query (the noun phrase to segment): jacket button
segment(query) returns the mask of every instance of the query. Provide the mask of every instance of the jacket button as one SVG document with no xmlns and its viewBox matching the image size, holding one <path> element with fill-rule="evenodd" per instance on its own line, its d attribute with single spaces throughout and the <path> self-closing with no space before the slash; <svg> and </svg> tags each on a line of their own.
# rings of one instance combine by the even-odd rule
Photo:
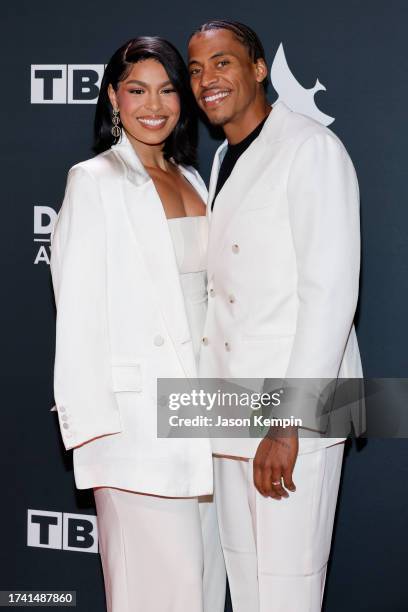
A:
<svg viewBox="0 0 408 612">
<path fill-rule="evenodd" d="M 156 335 L 154 339 L 154 345 L 157 346 L 161 346 L 163 345 L 165 341 L 163 337 L 160 335 Z"/>
<path fill-rule="evenodd" d="M 215 296 L 215 292 L 214 288 L 211 288 L 209 291 L 209 293 L 210 297 L 214 297 Z"/>
<path fill-rule="evenodd" d="M 240 249 L 238 244 L 233 244 L 232 247 L 232 252 L 236 254 L 237 253 L 238 253 Z"/>
<path fill-rule="evenodd" d="M 201 341 L 203 345 L 208 345 L 209 342 L 207 337 L 203 337 Z"/>
<path fill-rule="evenodd" d="M 229 296 L 229 301 L 231 304 L 235 303 L 235 297 L 232 295 Z"/>
<path fill-rule="evenodd" d="M 64 429 L 68 429 L 69 428 L 69 424 L 65 422 L 64 422 L 62 426 L 63 426 Z"/>
<path fill-rule="evenodd" d="M 61 420 L 66 421 L 68 420 L 68 416 L 65 414 L 64 413 L 61 417 Z"/>
<path fill-rule="evenodd" d="M 65 412 L 65 410 L 66 410 L 64 406 L 59 406 L 58 409 L 59 412 Z"/>
<path fill-rule="evenodd" d="M 229 342 L 226 341 L 224 344 L 225 348 L 225 350 L 229 352 L 231 350 Z"/>
</svg>

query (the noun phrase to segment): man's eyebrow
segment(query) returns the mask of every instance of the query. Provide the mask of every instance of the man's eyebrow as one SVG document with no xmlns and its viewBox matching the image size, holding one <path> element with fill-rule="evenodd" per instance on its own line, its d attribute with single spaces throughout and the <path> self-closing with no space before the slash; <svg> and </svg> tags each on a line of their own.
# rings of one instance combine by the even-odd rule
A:
<svg viewBox="0 0 408 612">
<path fill-rule="evenodd" d="M 229 55 L 233 55 L 235 54 L 229 51 L 219 51 L 211 56 L 209 60 L 214 59 L 218 57 Z M 196 63 L 198 64 L 201 63 L 197 60 L 193 58 L 189 61 L 189 65 Z"/>
<path fill-rule="evenodd" d="M 147 88 L 148 86 L 149 88 L 149 84 L 139 80 L 133 79 L 129 80 L 126 80 L 125 83 L 128 84 L 137 84 Z M 159 87 L 163 87 L 167 85 L 171 84 L 171 82 L 170 80 L 166 80 L 166 81 L 160 84 Z"/>
</svg>

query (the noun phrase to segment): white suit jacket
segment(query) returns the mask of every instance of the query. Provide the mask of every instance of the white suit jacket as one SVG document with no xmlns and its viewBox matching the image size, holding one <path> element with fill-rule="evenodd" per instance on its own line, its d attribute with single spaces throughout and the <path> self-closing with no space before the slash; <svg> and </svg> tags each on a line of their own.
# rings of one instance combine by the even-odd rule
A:
<svg viewBox="0 0 408 612">
<path fill-rule="evenodd" d="M 363 374 L 353 322 L 358 296 L 360 256 L 359 193 L 356 175 L 351 161 L 342 143 L 330 130 L 308 118 L 292 112 L 282 103 L 277 103 L 268 117 L 260 134 L 239 159 L 216 199 L 213 214 L 208 207 L 210 226 L 208 264 L 209 301 L 199 371 L 201 377 L 244 378 L 314 378 L 359 377 Z M 253 457 L 260 439 L 215 439 L 212 450 L 222 454 Z M 216 152 L 211 177 L 208 202 L 212 201 L 220 165 L 227 146 L 226 140 Z M 301 439 L 299 453 L 307 452 L 338 441 L 331 439 Z M 355 428 L 360 432 L 362 425 L 355 421 Z"/>
<path fill-rule="evenodd" d="M 212 489 L 211 443 L 204 439 L 159 439 L 156 435 L 156 377 L 193 378 L 198 374 L 174 250 L 162 204 L 153 183 L 124 133 L 121 142 L 94 158 L 76 165 L 69 172 L 65 197 L 52 236 L 51 270 L 57 309 L 54 393 L 62 437 L 66 449 L 74 448 L 74 469 L 77 488 L 85 488 L 104 485 L 166 496 L 192 496 L 211 493 Z M 206 201 L 207 192 L 203 181 L 193 168 L 179 168 Z"/>
</svg>

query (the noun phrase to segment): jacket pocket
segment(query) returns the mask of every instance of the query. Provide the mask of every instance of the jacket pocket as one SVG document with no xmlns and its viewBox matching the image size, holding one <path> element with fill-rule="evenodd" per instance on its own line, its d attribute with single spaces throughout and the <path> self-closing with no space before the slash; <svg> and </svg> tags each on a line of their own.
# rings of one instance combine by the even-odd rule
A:
<svg viewBox="0 0 408 612">
<path fill-rule="evenodd" d="M 128 364 L 112 365 L 112 370 L 113 392 L 141 392 L 143 387 L 143 378 L 142 363 L 137 363 L 135 364 Z"/>
</svg>

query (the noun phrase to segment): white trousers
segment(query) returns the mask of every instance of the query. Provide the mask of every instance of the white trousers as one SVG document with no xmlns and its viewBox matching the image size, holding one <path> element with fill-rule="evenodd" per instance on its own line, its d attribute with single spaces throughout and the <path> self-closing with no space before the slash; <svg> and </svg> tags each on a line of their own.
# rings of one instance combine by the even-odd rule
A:
<svg viewBox="0 0 408 612">
<path fill-rule="evenodd" d="M 210 498 L 188 498 L 169 498 L 146 495 L 114 488 L 103 487 L 94 489 L 99 539 L 99 546 L 104 578 L 107 608 L 107 612 L 224 612 L 226 580 L 225 566 L 219 538 L 215 505 Z"/>
<path fill-rule="evenodd" d="M 323 595 L 335 513 L 344 447 L 344 442 L 311 453 L 299 455 L 296 462 L 293 477 L 297 490 L 286 499 L 278 500 L 263 497 L 255 488 L 253 482 L 253 461 L 214 457 L 215 487 L 219 526 L 234 612 L 320 612 Z"/>
</svg>

